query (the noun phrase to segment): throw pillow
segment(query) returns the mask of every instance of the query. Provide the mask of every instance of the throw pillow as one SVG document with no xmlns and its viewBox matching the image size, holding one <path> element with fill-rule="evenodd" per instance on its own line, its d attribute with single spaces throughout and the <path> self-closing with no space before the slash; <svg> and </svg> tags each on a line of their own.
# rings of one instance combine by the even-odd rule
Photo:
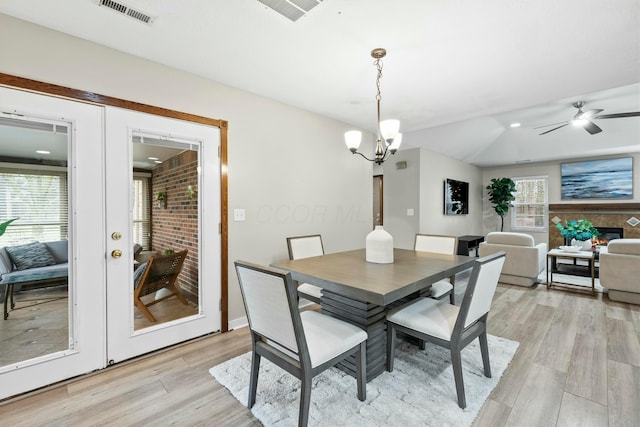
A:
<svg viewBox="0 0 640 427">
<path fill-rule="evenodd" d="M 28 244 L 10 247 L 5 248 L 17 270 L 25 270 L 31 268 L 50 266 L 56 264 L 55 260 L 44 244 L 39 242 L 34 242 Z"/>
<path fill-rule="evenodd" d="M 144 262 L 138 266 L 134 272 L 134 289 L 138 289 L 137 288 L 140 284 L 143 274 L 145 271 L 147 267 L 148 262 Z"/>
</svg>

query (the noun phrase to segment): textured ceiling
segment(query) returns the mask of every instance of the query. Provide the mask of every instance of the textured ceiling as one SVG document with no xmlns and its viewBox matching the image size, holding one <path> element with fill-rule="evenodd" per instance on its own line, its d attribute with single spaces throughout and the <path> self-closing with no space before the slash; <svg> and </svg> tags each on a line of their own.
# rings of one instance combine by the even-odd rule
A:
<svg viewBox="0 0 640 427">
<path fill-rule="evenodd" d="M 145 24 L 98 5 L 96 0 L 0 0 L 0 12 L 54 29 L 348 123 L 354 127 L 374 132 L 375 124 L 375 70 L 369 53 L 375 46 L 387 48 L 381 85 L 383 118 L 399 118 L 404 135 L 403 148 L 424 147 L 480 166 L 640 151 L 640 118 L 600 120 L 603 133 L 591 136 L 582 129 L 568 127 L 541 137 L 532 127 L 569 120 L 576 111 L 570 104 L 579 100 L 587 101 L 586 108 L 604 108 L 606 113 L 640 111 L 640 0 L 325 0 L 294 23 L 255 0 L 127 0 L 122 3 L 152 16 L 152 24 Z M 514 120 L 523 124 L 519 129 L 508 128 Z"/>
</svg>

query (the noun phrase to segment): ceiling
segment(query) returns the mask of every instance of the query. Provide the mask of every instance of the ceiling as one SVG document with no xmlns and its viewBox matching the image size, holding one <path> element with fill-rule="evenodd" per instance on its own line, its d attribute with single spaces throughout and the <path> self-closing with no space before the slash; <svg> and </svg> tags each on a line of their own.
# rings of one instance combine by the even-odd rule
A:
<svg viewBox="0 0 640 427">
<path fill-rule="evenodd" d="M 99 5 L 97 0 L 0 0 L 0 12 L 63 32 L 347 123 L 355 128 L 375 132 L 376 71 L 369 51 L 379 46 L 387 49 L 381 85 L 383 118 L 400 118 L 404 149 L 423 147 L 469 163 L 484 166 L 595 156 L 640 151 L 640 117 L 595 121 L 604 131 L 592 136 L 582 129 L 569 126 L 543 136 L 537 126 L 570 120 L 575 113 L 573 102 L 586 101 L 585 109 L 602 108 L 605 114 L 640 110 L 640 0 L 324 0 L 294 23 L 257 0 L 123 0 L 118 2 L 152 17 L 151 23 L 144 23 Z M 513 122 L 522 123 L 520 128 L 509 128 Z"/>
</svg>

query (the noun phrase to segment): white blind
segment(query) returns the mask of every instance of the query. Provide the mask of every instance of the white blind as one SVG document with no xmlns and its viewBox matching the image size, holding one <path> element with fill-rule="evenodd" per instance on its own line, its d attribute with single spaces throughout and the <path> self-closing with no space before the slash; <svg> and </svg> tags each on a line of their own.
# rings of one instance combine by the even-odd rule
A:
<svg viewBox="0 0 640 427">
<path fill-rule="evenodd" d="M 11 224 L 2 238 L 2 245 L 12 245 L 38 241 L 46 242 L 64 239 L 68 239 L 68 184 L 66 171 L 19 169 L 0 168 L 0 222 L 19 216 L 19 219 Z"/>
<path fill-rule="evenodd" d="M 515 201 L 513 203 L 513 210 L 511 216 L 511 226 L 512 230 L 546 231 L 548 222 L 548 203 L 547 176 L 533 177 L 512 178 L 516 185 Z"/>
<path fill-rule="evenodd" d="M 133 242 L 141 245 L 146 250 L 150 250 L 150 222 L 151 218 L 150 181 L 150 177 L 134 174 L 133 181 L 133 199 L 132 232 Z"/>
</svg>

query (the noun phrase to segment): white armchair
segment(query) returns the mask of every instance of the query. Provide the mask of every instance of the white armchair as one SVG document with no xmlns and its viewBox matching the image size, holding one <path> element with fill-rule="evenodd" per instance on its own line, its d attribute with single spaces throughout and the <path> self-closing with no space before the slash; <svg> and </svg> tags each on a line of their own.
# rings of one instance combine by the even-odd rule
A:
<svg viewBox="0 0 640 427">
<path fill-rule="evenodd" d="M 505 262 L 499 282 L 523 286 L 533 286 L 537 281 L 539 276 L 544 270 L 546 266 L 546 259 L 547 247 L 546 243 L 535 244 L 533 237 L 527 234 L 510 232 L 491 232 L 486 236 L 485 241 L 480 244 L 479 249 L 479 254 L 481 258 L 497 252 L 503 251 L 506 255 Z"/>
<path fill-rule="evenodd" d="M 609 242 L 606 252 L 601 251 L 599 259 L 599 279 L 602 286 L 608 288 L 608 295 L 611 300 L 635 304 L 640 304 L 640 282 L 638 279 L 640 276 L 640 239 L 617 239 Z"/>
</svg>

